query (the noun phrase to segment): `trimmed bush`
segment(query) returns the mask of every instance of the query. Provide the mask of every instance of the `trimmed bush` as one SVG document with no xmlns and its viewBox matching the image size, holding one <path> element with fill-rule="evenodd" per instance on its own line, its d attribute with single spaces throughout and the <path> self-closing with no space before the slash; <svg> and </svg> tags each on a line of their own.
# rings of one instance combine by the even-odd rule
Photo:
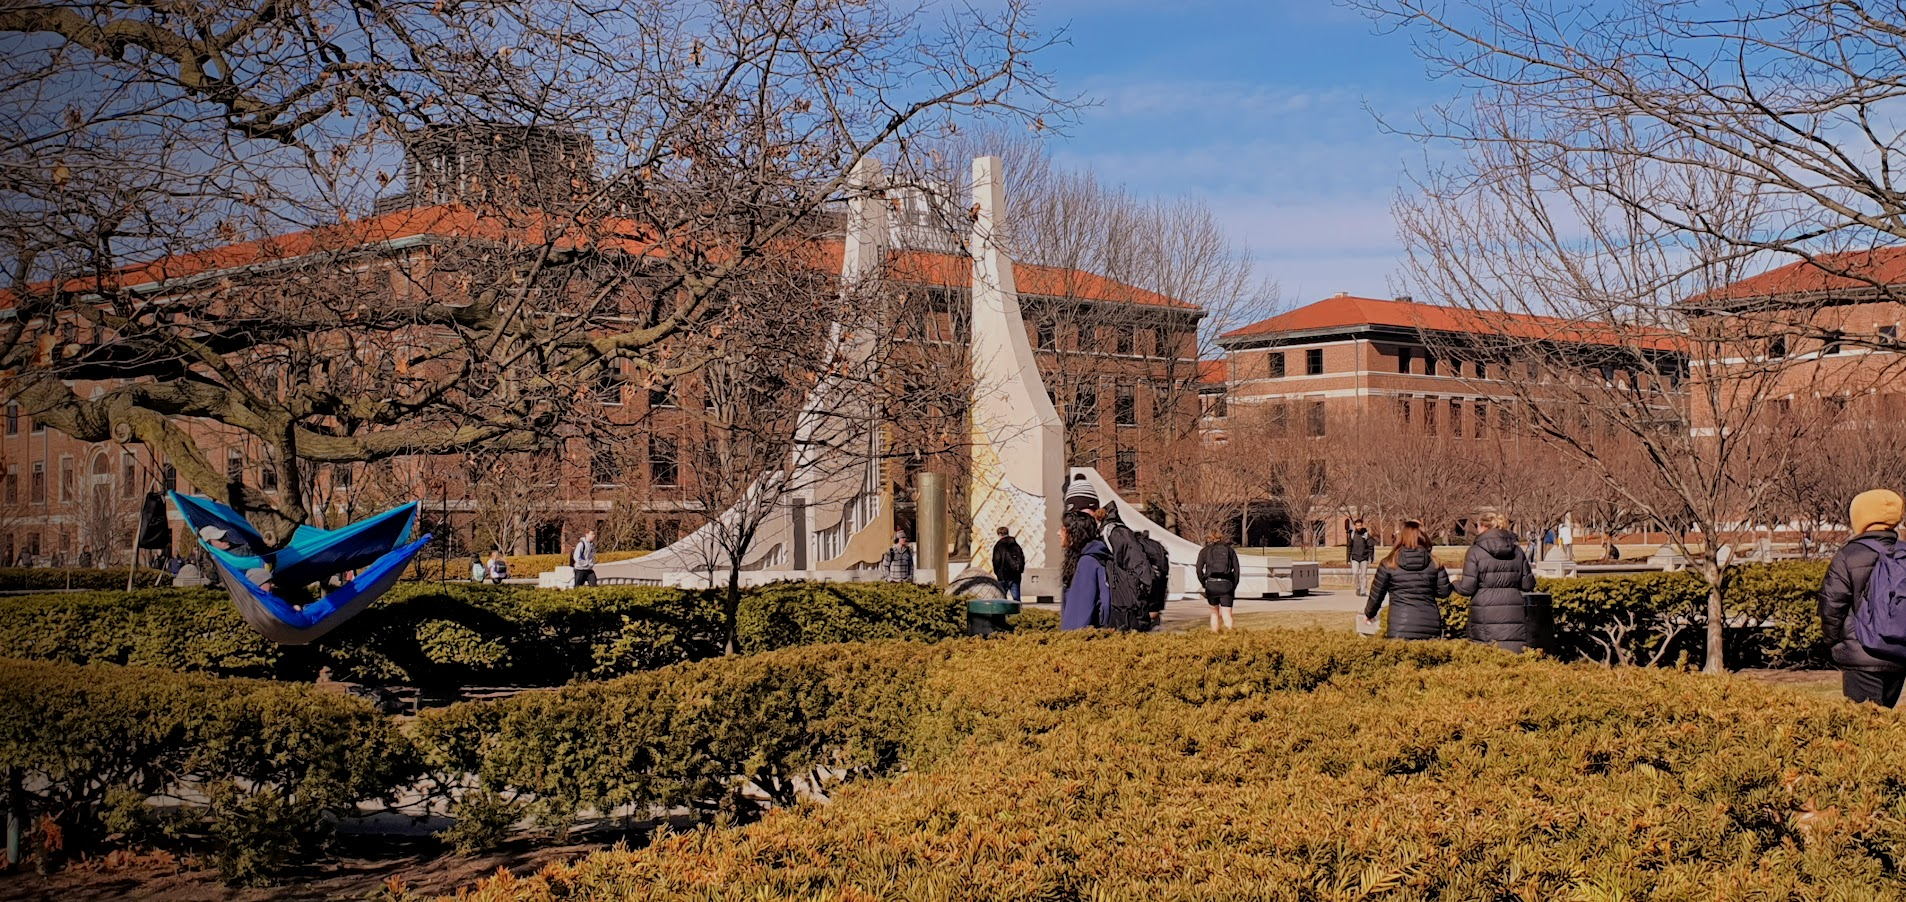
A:
<svg viewBox="0 0 1906 902">
<path fill-rule="evenodd" d="M 919 647 L 856 647 L 885 667 L 925 668 L 892 675 L 917 689 L 873 702 L 904 728 L 892 777 L 834 789 L 830 805 L 787 808 L 743 828 L 706 828 L 659 838 L 647 848 L 599 853 L 525 877 L 498 876 L 465 891 L 464 900 L 756 898 L 1111 899 L 1534 899 L 1895 898 L 1906 891 L 1897 863 L 1906 852 L 1906 762 L 1891 752 L 1906 740 L 1906 726 L 1894 713 L 1821 700 L 1739 679 L 1638 668 L 1611 671 L 1518 657 L 1460 643 L 1371 642 L 1350 636 L 1267 631 L 1225 634 L 1043 636 Z M 667 793 L 638 785 L 638 773 L 677 773 L 682 764 L 623 758 L 577 761 L 573 748 L 655 749 L 648 741 L 617 742 L 661 727 L 659 674 L 520 702 L 498 718 L 513 744 L 486 773 L 576 800 L 661 799 Z M 737 666 L 741 723 L 751 724 L 772 686 L 816 686 L 823 678 L 776 670 L 800 663 L 841 678 L 822 647 L 697 667 Z M 598 733 L 591 702 L 618 726 Z"/>
<path fill-rule="evenodd" d="M 108 570 L 89 568 L 30 568 L 9 567 L 0 569 L 0 591 L 67 589 L 124 590 L 128 584 L 129 571 L 125 568 Z M 164 571 L 141 567 L 131 573 L 134 588 L 170 587 L 172 576 Z"/>
<path fill-rule="evenodd" d="M 67 850 L 97 849 L 112 834 L 134 843 L 196 837 L 228 880 L 263 878 L 318 851 L 331 819 L 413 780 L 417 773 L 410 746 L 388 721 L 359 700 L 279 683 L 218 679 L 143 668 L 81 667 L 0 659 L 0 768 L 22 779 L 28 810 L 58 826 Z M 200 804 L 153 806 L 149 799 L 166 795 L 196 797 Z"/>
<path fill-rule="evenodd" d="M 174 589 L 0 597 L 0 655 L 80 664 L 113 663 L 227 675 L 309 680 L 326 666 L 338 680 L 437 686 L 477 684 L 558 685 L 579 678 L 606 678 L 722 654 L 721 606 L 717 593 L 620 586 L 561 591 L 461 583 L 402 583 L 354 619 L 309 647 L 281 647 L 265 640 L 243 622 L 224 592 L 213 589 Z M 744 592 L 740 613 L 741 650 L 749 652 L 806 643 L 882 638 L 939 639 L 964 633 L 964 613 L 956 600 L 930 587 L 880 583 L 859 584 L 783 583 Z"/>
<path fill-rule="evenodd" d="M 1673 572 L 1538 580 L 1538 589 L 1552 594 L 1556 620 L 1557 655 L 1612 664 L 1672 664 L 1683 656 L 1698 662 L 1704 653 L 1707 587 L 1697 573 Z M 1727 570 L 1724 598 L 1736 626 L 1729 627 L 1729 666 L 1831 667 L 1816 607 L 1816 598 L 1827 564 L 1823 561 L 1736 564 Z M 1462 637 L 1467 625 L 1467 599 L 1454 595 L 1440 603 L 1447 637 Z"/>
</svg>

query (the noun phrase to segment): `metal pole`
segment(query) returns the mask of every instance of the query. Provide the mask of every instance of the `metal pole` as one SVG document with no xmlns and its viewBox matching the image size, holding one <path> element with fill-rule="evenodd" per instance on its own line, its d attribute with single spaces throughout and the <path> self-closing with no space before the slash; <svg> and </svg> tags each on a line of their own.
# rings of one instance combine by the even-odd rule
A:
<svg viewBox="0 0 1906 902">
<path fill-rule="evenodd" d="M 919 566 L 933 570 L 933 584 L 943 587 L 948 583 L 947 512 L 946 479 L 942 473 L 921 473 L 916 476 L 916 522 Z"/>
<path fill-rule="evenodd" d="M 22 835 L 26 818 L 22 770 L 18 768 L 9 768 L 7 774 L 7 807 L 6 864 L 9 869 L 17 867 L 22 858 Z"/>
</svg>

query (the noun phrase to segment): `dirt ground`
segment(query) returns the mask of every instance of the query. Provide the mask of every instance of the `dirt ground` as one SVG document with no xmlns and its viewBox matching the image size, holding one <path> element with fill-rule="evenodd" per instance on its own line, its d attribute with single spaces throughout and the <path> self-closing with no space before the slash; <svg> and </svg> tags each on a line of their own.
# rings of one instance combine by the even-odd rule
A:
<svg viewBox="0 0 1906 902">
<path fill-rule="evenodd" d="M 609 842 L 542 847 L 524 840 L 486 854 L 465 856 L 450 854 L 435 840 L 407 840 L 379 837 L 346 839 L 337 858 L 290 876 L 277 886 L 231 887 L 221 884 L 215 871 L 190 866 L 163 852 L 112 856 L 105 860 L 75 863 L 49 876 L 31 872 L 0 876 L 0 902 L 83 900 L 102 902 L 326 902 L 330 900 L 364 900 L 396 881 L 414 893 L 447 894 L 503 869 L 520 875 L 534 872 L 549 862 L 571 858 L 609 847 Z"/>
</svg>

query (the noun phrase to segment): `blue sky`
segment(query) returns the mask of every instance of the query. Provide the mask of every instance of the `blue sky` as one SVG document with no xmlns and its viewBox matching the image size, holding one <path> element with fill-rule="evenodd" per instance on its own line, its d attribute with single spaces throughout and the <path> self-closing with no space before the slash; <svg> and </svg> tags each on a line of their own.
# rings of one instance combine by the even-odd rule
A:
<svg viewBox="0 0 1906 902">
<path fill-rule="evenodd" d="M 1342 291 L 1389 298 L 1401 253 L 1389 212 L 1391 198 L 1423 151 L 1413 140 L 1384 133 L 1372 111 L 1407 122 L 1418 109 L 1451 97 L 1451 86 L 1430 83 L 1404 36 L 1378 33 L 1368 20 L 1327 0 L 1270 0 L 1266 2 L 1059 0 L 1040 7 L 1042 25 L 1066 27 L 1071 44 L 1054 48 L 1043 62 L 1067 90 L 1085 92 L 1094 102 L 1053 146 L 1056 159 L 1070 167 L 1089 167 L 1140 194 L 1201 197 L 1260 262 L 1260 271 L 1280 281 L 1286 304 L 1299 305 Z"/>
</svg>

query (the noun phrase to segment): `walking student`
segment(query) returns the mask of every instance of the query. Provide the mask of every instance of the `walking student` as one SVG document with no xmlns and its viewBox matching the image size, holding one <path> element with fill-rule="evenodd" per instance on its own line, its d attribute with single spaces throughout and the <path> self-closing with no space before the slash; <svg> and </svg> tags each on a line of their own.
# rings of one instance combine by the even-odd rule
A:
<svg viewBox="0 0 1906 902">
<path fill-rule="evenodd" d="M 1233 610 L 1238 577 L 1241 570 L 1237 554 L 1224 534 L 1216 531 L 1207 534 L 1207 544 L 1201 549 L 1197 562 L 1197 573 L 1210 609 L 1210 628 L 1214 632 L 1233 629 Z"/>
<path fill-rule="evenodd" d="M 595 572 L 596 559 L 595 530 L 591 529 L 584 532 L 577 544 L 572 555 L 572 566 L 574 573 L 574 585 L 578 587 L 599 585 Z"/>
<path fill-rule="evenodd" d="M 1021 582 L 1025 567 L 1025 560 L 1023 550 L 1017 541 L 1011 536 L 1008 528 L 1003 526 L 997 529 L 997 538 L 992 551 L 992 562 L 994 574 L 1009 598 L 1015 601 L 1021 601 Z"/>
<path fill-rule="evenodd" d="M 1520 652 L 1525 648 L 1528 638 L 1524 594 L 1535 589 L 1535 578 L 1528 558 L 1508 528 L 1508 520 L 1500 513 L 1490 513 L 1479 519 L 1485 531 L 1468 551 L 1462 575 L 1453 588 L 1454 592 L 1471 598 L 1467 636 L 1473 641 L 1491 644 L 1509 651 Z"/>
<path fill-rule="evenodd" d="M 1860 494 L 1851 501 L 1848 522 L 1856 533 L 1831 560 L 1817 599 L 1825 638 L 1832 643 L 1831 657 L 1842 674 L 1843 695 L 1851 701 L 1872 703 L 1889 708 L 1894 707 L 1906 682 L 1906 663 L 1870 653 L 1859 641 L 1853 628 L 1853 618 L 1864 601 L 1868 584 L 1881 554 L 1891 554 L 1898 540 L 1897 529 L 1906 505 L 1898 493 L 1878 488 Z"/>
<path fill-rule="evenodd" d="M 1112 595 L 1110 615 L 1103 625 L 1122 631 L 1144 631 L 1150 628 L 1149 602 L 1154 574 L 1152 565 L 1136 535 L 1123 521 L 1115 504 L 1108 504 L 1100 509 L 1101 536 L 1110 550 L 1112 563 L 1109 578 Z"/>
<path fill-rule="evenodd" d="M 1390 605 L 1387 633 L 1388 638 L 1414 640 L 1436 639 L 1442 636 L 1442 623 L 1437 600 L 1450 596 L 1452 587 L 1446 570 L 1434 562 L 1431 540 L 1418 521 L 1411 520 L 1404 523 L 1394 546 L 1378 568 L 1363 613 L 1365 623 L 1373 621 L 1387 598 Z"/>
<path fill-rule="evenodd" d="M 912 582 L 914 578 L 915 564 L 915 556 L 904 531 L 895 531 L 894 544 L 881 557 L 881 567 L 884 580 L 890 582 Z"/>
<path fill-rule="evenodd" d="M 1063 567 L 1064 590 L 1062 597 L 1061 630 L 1076 630 L 1106 625 L 1110 616 L 1112 595 L 1108 570 L 1112 554 L 1100 535 L 1100 525 L 1094 517 L 1082 511 L 1072 511 L 1063 516 L 1060 536 L 1065 552 Z"/>
<path fill-rule="evenodd" d="M 1356 594 L 1363 597 L 1368 591 L 1369 568 L 1374 558 L 1375 541 L 1366 528 L 1363 520 L 1359 518 L 1353 521 L 1353 528 L 1348 541 L 1348 559 L 1352 573 L 1353 586 Z"/>
<path fill-rule="evenodd" d="M 487 576 L 493 584 L 500 584 L 510 576 L 508 565 L 501 551 L 494 548 L 487 566 Z"/>
</svg>

